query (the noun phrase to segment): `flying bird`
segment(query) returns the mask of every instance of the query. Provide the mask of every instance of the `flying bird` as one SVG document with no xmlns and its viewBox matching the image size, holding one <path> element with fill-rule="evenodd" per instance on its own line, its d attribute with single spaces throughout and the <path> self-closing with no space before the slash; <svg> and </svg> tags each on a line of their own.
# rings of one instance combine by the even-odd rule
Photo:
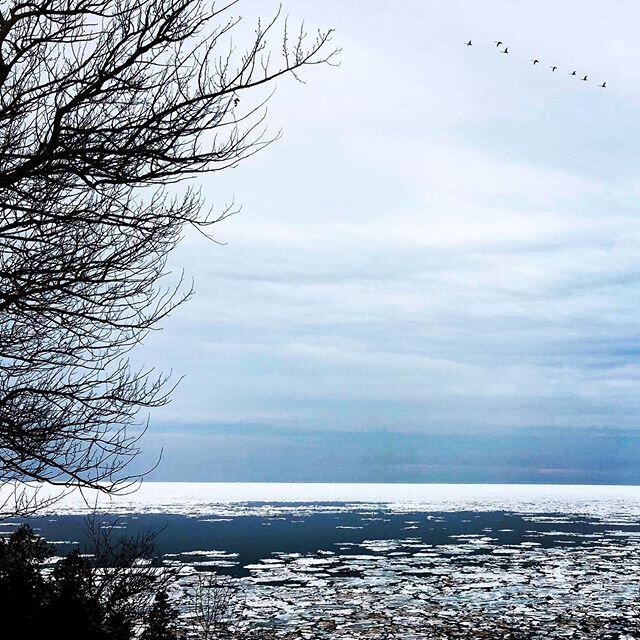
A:
<svg viewBox="0 0 640 640">
<path fill-rule="evenodd" d="M 500 49 L 504 44 L 502 40 L 494 41 L 496 47 L 504 54 L 509 54 L 509 47 L 504 45 L 504 48 Z M 552 72 L 556 72 L 560 68 L 556 65 L 550 65 L 549 67 Z M 534 58 L 530 60 L 533 66 L 540 63 L 540 59 Z M 579 80 L 586 82 L 588 81 L 588 74 L 586 74 Z M 602 88 L 607 88 L 607 84 L 605 80 L 598 86 Z M 577 76 L 577 70 L 574 70 L 568 75 L 573 76 Z M 472 46 L 472 40 L 469 40 L 466 44 L 466 46 Z"/>
</svg>

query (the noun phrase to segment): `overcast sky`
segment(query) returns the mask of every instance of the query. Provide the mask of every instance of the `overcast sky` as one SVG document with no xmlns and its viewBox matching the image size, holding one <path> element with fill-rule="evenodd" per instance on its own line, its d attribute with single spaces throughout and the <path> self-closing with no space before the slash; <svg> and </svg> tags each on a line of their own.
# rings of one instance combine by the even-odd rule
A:
<svg viewBox="0 0 640 640">
<path fill-rule="evenodd" d="M 136 357 L 185 377 L 169 406 L 153 414 L 146 454 L 166 447 L 156 479 L 216 480 L 521 481 L 639 482 L 636 468 L 640 419 L 640 48 L 637 43 L 640 5 L 637 1 L 602 1 L 434 0 L 384 2 L 287 0 L 283 11 L 313 27 L 333 27 L 342 50 L 340 68 L 312 68 L 303 73 L 306 84 L 283 78 L 268 108 L 271 131 L 283 130 L 282 139 L 238 168 L 200 179 L 206 202 L 220 207 L 234 198 L 243 211 L 217 227 L 221 247 L 189 234 L 170 261 L 195 280 L 196 295 L 154 334 Z M 249 23 L 276 10 L 275 3 L 245 0 L 238 9 Z M 499 53 L 495 40 L 507 43 L 510 55 Z"/>
</svg>

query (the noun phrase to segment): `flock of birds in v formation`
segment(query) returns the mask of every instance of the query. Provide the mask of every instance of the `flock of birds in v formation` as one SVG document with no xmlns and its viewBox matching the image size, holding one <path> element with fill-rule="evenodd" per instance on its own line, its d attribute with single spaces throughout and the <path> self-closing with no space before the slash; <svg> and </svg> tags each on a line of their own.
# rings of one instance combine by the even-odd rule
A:
<svg viewBox="0 0 640 640">
<path fill-rule="evenodd" d="M 501 41 L 495 41 L 496 48 L 503 54 L 509 54 L 509 48 Z M 530 60 L 534 66 L 540 64 L 540 60 L 536 58 Z M 556 72 L 559 68 L 555 65 L 551 65 L 550 68 L 552 72 Z M 581 81 L 588 82 L 588 75 L 586 74 L 581 77 Z M 574 70 L 568 75 L 578 77 L 578 74 L 576 70 Z M 472 46 L 473 44 L 472 40 L 470 40 L 464 44 L 467 46 Z M 604 83 L 597 85 L 602 88 L 606 88 L 606 81 L 602 82 Z"/>
</svg>

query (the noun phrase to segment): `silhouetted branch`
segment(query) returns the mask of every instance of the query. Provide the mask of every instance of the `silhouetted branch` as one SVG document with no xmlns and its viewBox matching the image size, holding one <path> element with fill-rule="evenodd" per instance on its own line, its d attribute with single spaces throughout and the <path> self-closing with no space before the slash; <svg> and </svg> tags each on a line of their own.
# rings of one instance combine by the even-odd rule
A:
<svg viewBox="0 0 640 640">
<path fill-rule="evenodd" d="M 199 174 L 231 167 L 271 142 L 264 132 L 262 103 L 245 106 L 244 96 L 286 74 L 297 74 L 305 66 L 334 62 L 337 50 L 328 50 L 332 31 L 319 32 L 309 40 L 303 29 L 291 41 L 285 19 L 281 55 L 272 57 L 269 42 L 281 22 L 279 15 L 257 27 L 248 48 L 239 52 L 230 39 L 240 20 L 230 14 L 236 2 L 209 9 L 201 0 L 27 0 L 0 3 L 0 483 L 32 480 L 62 486 L 92 487 L 111 494 L 136 479 L 127 475 L 128 464 L 139 454 L 139 432 L 132 431 L 140 409 L 163 406 L 169 400 L 172 384 L 151 369 L 131 369 L 127 355 L 166 315 L 191 296 L 191 287 L 182 281 L 166 282 L 166 258 L 181 237 L 185 224 L 203 230 L 233 213 L 230 208 L 217 215 L 204 211 L 198 191 L 187 187 L 181 195 L 169 195 L 165 185 Z"/>
</svg>

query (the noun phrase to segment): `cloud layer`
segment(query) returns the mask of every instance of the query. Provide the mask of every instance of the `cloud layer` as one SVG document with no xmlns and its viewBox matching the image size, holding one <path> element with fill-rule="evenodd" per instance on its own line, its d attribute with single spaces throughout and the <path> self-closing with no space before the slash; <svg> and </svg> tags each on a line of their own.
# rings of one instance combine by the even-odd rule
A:
<svg viewBox="0 0 640 640">
<path fill-rule="evenodd" d="M 286 9 L 313 24 L 335 26 L 343 51 L 341 68 L 307 71 L 307 85 L 282 81 L 270 106 L 270 121 L 284 129 L 284 138 L 235 170 L 203 179 L 203 195 L 218 206 L 236 197 L 243 211 L 217 228 L 223 248 L 189 235 L 171 260 L 195 279 L 196 294 L 139 353 L 139 358 L 186 375 L 172 405 L 153 415 L 159 441 L 197 424 L 201 429 L 193 450 L 215 450 L 220 425 L 249 425 L 256 438 L 268 438 L 274 428 L 308 437 L 325 451 L 339 445 L 336 433 L 452 434 L 469 439 L 462 449 L 472 451 L 473 438 L 510 438 L 523 456 L 535 444 L 522 434 L 528 429 L 636 429 L 640 412 L 640 215 L 640 175 L 637 169 L 640 50 L 635 46 L 640 8 L 635 2 L 599 3 L 434 2 L 377 3 L 289 3 Z M 413 469 L 392 478 L 420 479 L 411 441 L 398 436 L 389 446 L 412 458 Z M 267 3 L 246 3 L 247 19 L 272 9 Z M 300 454 L 279 445 L 278 470 Z M 594 78 L 593 84 L 575 81 L 567 71 L 575 67 Z M 579 477 L 601 477 L 586 457 Z M 497 38 L 509 43 L 511 55 L 500 55 L 492 44 Z M 230 431 L 226 447 L 249 445 Z M 332 468 L 339 480 L 344 457 L 337 456 Z M 455 464 L 437 475 L 455 481 Z M 547 476 L 560 481 L 570 476 L 560 470 Z M 608 90 L 599 89 L 594 80 L 607 80 Z M 477 456 L 486 456 L 492 448 L 482 445 Z M 534 68 L 528 59 L 535 56 L 544 62 Z M 380 479 L 390 479 L 379 463 Z"/>
</svg>

